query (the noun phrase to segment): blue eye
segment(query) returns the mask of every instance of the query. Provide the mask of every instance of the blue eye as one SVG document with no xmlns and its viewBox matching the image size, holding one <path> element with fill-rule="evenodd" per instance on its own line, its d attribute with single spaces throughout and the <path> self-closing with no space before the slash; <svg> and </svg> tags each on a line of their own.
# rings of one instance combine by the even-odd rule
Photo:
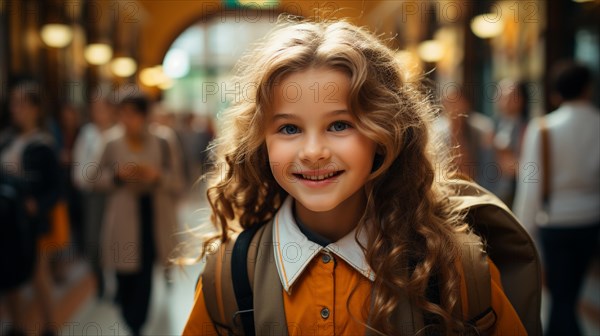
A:
<svg viewBox="0 0 600 336">
<path fill-rule="evenodd" d="M 279 132 L 288 135 L 292 135 L 298 133 L 299 133 L 299 129 L 297 126 L 289 124 L 285 125 L 283 125 L 279 130 Z"/>
<path fill-rule="evenodd" d="M 332 123 L 330 127 L 329 128 L 330 131 L 338 132 L 343 131 L 351 127 L 347 122 L 337 121 L 333 123 Z"/>
</svg>

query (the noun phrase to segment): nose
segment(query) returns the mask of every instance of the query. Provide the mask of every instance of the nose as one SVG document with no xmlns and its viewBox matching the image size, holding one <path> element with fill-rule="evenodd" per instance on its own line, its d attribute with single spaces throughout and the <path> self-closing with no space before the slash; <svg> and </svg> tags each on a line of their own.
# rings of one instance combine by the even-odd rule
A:
<svg viewBox="0 0 600 336">
<path fill-rule="evenodd" d="M 300 150 L 299 155 L 300 160 L 309 163 L 315 163 L 319 161 L 326 160 L 331 156 L 331 153 L 325 139 L 317 135 L 308 135 L 305 140 Z"/>
</svg>

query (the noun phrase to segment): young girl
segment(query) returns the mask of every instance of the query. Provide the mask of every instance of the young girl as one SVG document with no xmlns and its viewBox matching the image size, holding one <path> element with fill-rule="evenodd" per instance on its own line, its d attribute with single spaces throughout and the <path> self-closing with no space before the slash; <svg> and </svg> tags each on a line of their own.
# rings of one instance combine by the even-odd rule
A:
<svg viewBox="0 0 600 336">
<path fill-rule="evenodd" d="M 405 80 L 392 52 L 369 33 L 346 22 L 294 22 L 282 24 L 242 61 L 238 69 L 241 97 L 223 117 L 223 130 L 215 145 L 218 172 L 208 193 L 213 223 L 221 233 L 205 242 L 203 256 L 214 252 L 214 241 L 225 243 L 236 237 L 234 232 L 271 222 L 276 275 L 283 289 L 282 296 L 287 328 L 271 334 L 309 335 L 363 335 L 367 332 L 388 335 L 405 334 L 392 315 L 397 306 L 410 301 L 430 317 L 424 325 L 434 322 L 446 331 L 465 331 L 465 320 L 453 313 L 467 296 L 459 265 L 460 248 L 455 233 L 467 231 L 467 227 L 448 198 L 453 192 L 441 177 L 451 175 L 441 148 L 433 139 L 429 129 L 436 110 L 418 86 Z M 526 335 L 516 313 L 502 291 L 498 273 L 491 263 L 492 277 L 492 307 L 496 314 L 495 334 Z M 184 331 L 185 335 L 214 335 L 219 324 L 211 318 L 206 306 L 211 303 L 199 280 L 194 306 Z M 435 277 L 438 290 L 436 301 L 425 294 L 430 279 Z M 220 310 L 231 298 L 215 293 Z M 255 315 L 271 302 L 255 302 Z M 206 274 L 202 277 L 212 276 L 221 279 L 221 274 Z"/>
</svg>

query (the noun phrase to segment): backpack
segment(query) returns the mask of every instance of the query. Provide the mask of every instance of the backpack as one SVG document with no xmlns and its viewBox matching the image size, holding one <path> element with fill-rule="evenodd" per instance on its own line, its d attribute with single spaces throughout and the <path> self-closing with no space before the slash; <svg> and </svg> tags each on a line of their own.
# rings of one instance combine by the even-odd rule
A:
<svg viewBox="0 0 600 336">
<path fill-rule="evenodd" d="M 0 278 L 0 292 L 13 289 L 23 284 L 32 277 L 36 258 L 36 240 L 37 235 L 36 228 L 33 222 L 27 218 L 24 206 L 23 185 L 21 181 L 4 170 L 0 170 L 0 270 L 4 270 Z"/>
<path fill-rule="evenodd" d="M 468 313 L 467 323 L 477 335 L 484 335 L 495 325 L 496 316 L 491 306 L 491 281 L 487 256 L 494 262 L 501 274 L 501 280 L 504 292 L 514 308 L 529 335 L 541 335 L 541 268 L 538 254 L 530 237 L 505 204 L 487 190 L 472 182 L 461 180 L 451 180 L 451 184 L 457 191 L 457 195 L 450 198 L 458 203 L 458 210 L 467 212 L 466 219 L 474 233 L 459 234 L 457 238 L 461 243 L 461 262 L 467 287 Z M 287 328 L 283 306 L 282 290 L 273 253 L 272 221 L 261 225 L 257 225 L 232 237 L 214 253 L 207 253 L 205 270 L 201 278 L 206 307 L 215 327 L 220 335 L 287 335 Z M 400 301 L 392 318 L 409 336 L 424 327 L 423 314 L 412 306 L 407 298 Z M 375 335 L 370 330 L 366 335 Z M 259 304 L 260 309 L 253 309 Z"/>
</svg>

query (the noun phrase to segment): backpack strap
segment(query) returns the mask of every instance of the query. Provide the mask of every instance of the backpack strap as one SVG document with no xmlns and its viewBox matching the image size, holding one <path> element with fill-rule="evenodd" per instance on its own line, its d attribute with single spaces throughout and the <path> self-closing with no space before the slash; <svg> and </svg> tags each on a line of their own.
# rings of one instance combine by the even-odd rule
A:
<svg viewBox="0 0 600 336">
<path fill-rule="evenodd" d="M 451 200 L 457 202 L 457 210 L 467 212 L 465 219 L 477 235 L 483 238 L 487 253 L 502 275 L 501 280 L 503 290 L 527 331 L 529 335 L 541 335 L 542 331 L 540 318 L 541 300 L 541 263 L 533 241 L 527 232 L 504 203 L 494 195 L 477 184 L 462 180 L 457 179 L 448 181 L 457 192 L 455 196 L 450 196 Z"/>
<path fill-rule="evenodd" d="M 258 335 L 281 335 L 288 336 L 288 331 L 284 308 L 283 297 L 283 289 L 275 261 L 273 234 L 273 220 L 264 226 L 264 228 L 256 234 L 255 241 L 257 242 L 258 252 L 254 257 L 254 281 L 253 285 L 254 295 L 254 305 L 261 308 L 255 311 L 254 318 Z M 248 262 L 252 263 L 250 256 Z"/>
<path fill-rule="evenodd" d="M 236 335 L 232 318 L 231 317 L 238 311 L 231 279 L 231 267 L 227 267 L 231 264 L 231 252 L 236 241 L 237 235 L 233 235 L 224 245 L 222 244 L 206 254 L 206 265 L 201 275 L 202 289 L 205 300 L 207 311 L 219 335 Z"/>
<path fill-rule="evenodd" d="M 248 254 L 251 242 L 254 235 L 257 231 L 260 225 L 255 226 L 242 232 L 236 240 L 234 245 L 231 262 L 231 272 L 234 292 L 238 308 L 232 319 L 237 325 L 239 317 L 243 331 L 245 336 L 255 336 L 254 317 L 253 294 L 249 278 L 248 265 Z"/>
<path fill-rule="evenodd" d="M 424 318 L 422 311 L 416 308 L 410 301 L 406 291 L 404 288 L 401 292 L 401 296 L 398 302 L 398 305 L 392 313 L 391 321 L 395 321 L 396 327 L 401 333 L 401 335 L 414 335 L 424 327 Z M 376 335 L 370 332 L 367 332 L 366 335 Z"/>
<path fill-rule="evenodd" d="M 287 328 L 282 295 L 283 288 L 279 279 L 274 257 L 272 221 L 264 225 L 258 225 L 230 238 L 224 246 L 220 246 L 215 253 L 207 254 L 205 270 L 201 276 L 203 287 L 203 292 L 208 313 L 219 335 L 287 335 Z M 254 310 L 255 305 L 261 309 Z"/>
<path fill-rule="evenodd" d="M 455 309 L 454 315 L 458 318 L 465 320 L 471 332 L 477 335 L 485 335 L 490 332 L 496 321 L 496 315 L 491 306 L 491 279 L 487 257 L 480 238 L 474 234 L 461 233 L 457 235 L 461 250 L 461 261 L 460 265 L 463 269 L 464 279 L 467 290 L 467 300 L 466 304 L 467 316 L 464 315 L 461 300 Z M 415 335 L 423 331 L 428 334 L 426 327 L 431 327 L 430 323 L 435 323 L 409 302 L 406 292 L 402 292 L 402 297 L 393 313 L 391 321 L 395 321 L 397 329 L 404 335 Z M 427 290 L 427 299 L 439 301 L 439 291 L 437 279 L 430 279 Z M 366 335 L 374 336 L 375 332 L 368 330 Z"/>
<path fill-rule="evenodd" d="M 480 238 L 472 233 L 461 233 L 457 235 L 461 250 L 461 264 L 467 291 L 467 308 L 466 323 L 475 331 L 477 335 L 484 335 L 491 330 L 496 321 L 496 315 L 491 306 L 491 277 L 486 252 Z M 455 314 L 464 318 L 462 305 L 459 305 Z"/>
</svg>

